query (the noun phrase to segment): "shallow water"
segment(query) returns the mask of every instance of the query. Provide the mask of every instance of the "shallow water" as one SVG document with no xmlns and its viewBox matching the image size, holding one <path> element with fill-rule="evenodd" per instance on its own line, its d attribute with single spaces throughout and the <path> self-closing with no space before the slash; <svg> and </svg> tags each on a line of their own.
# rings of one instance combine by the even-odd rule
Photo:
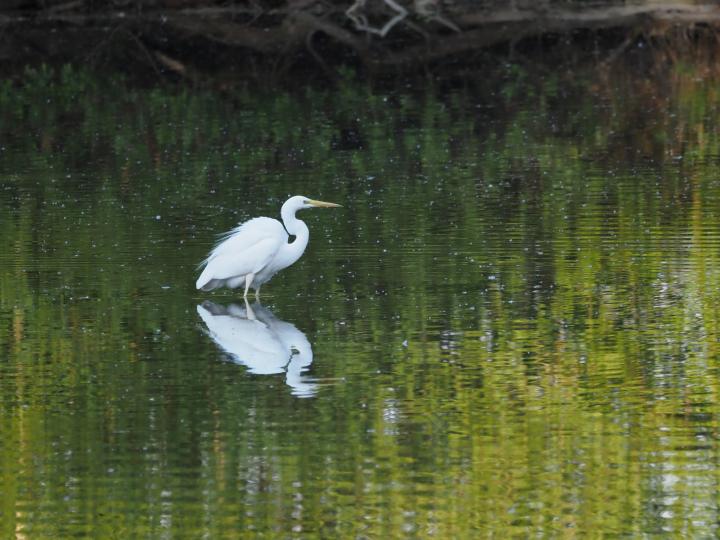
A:
<svg viewBox="0 0 720 540">
<path fill-rule="evenodd" d="M 393 94 L 349 83 L 332 90 L 227 97 L 165 90 L 128 90 L 67 69 L 54 84 L 46 72 L 28 73 L 25 88 L 0 88 L 0 536 L 26 538 L 102 537 L 443 538 L 555 536 L 576 534 L 714 536 L 718 534 L 718 344 L 720 316 L 720 195 L 717 79 L 686 66 L 647 80 L 634 75 L 589 73 L 572 82 L 511 71 L 501 92 L 476 85 L 451 91 Z M 263 287 L 262 303 L 246 305 L 237 292 L 201 293 L 193 289 L 198 266 L 219 233 L 254 215 L 277 216 L 284 198 L 297 193 L 342 204 L 344 208 L 304 211 L 312 236 L 304 258 Z"/>
</svg>

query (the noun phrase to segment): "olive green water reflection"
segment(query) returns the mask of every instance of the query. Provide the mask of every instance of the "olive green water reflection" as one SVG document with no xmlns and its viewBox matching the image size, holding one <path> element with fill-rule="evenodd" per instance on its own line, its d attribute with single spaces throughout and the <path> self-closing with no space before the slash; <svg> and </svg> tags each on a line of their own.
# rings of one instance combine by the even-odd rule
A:
<svg viewBox="0 0 720 540">
<path fill-rule="evenodd" d="M 351 83 L 327 94 L 218 96 L 127 90 L 67 70 L 54 86 L 43 72 L 29 75 L 25 88 L 0 88 L 0 536 L 24 538 L 292 537 L 447 538 L 657 534 L 711 538 L 718 528 L 718 337 L 720 318 L 720 193 L 717 82 L 690 67 L 650 80 L 589 76 L 570 89 L 561 79 L 509 84 L 498 93 L 465 90 L 441 97 L 375 94 Z M 293 335 L 272 350 L 299 361 L 264 371 L 220 339 L 209 317 L 226 315 L 225 324 L 244 326 L 245 305 L 235 294 L 198 294 L 193 288 L 197 266 L 218 233 L 253 215 L 276 215 L 285 196 L 296 193 L 341 203 L 345 209 L 303 212 L 312 237 L 304 259 L 266 284 L 260 315 Z"/>
</svg>

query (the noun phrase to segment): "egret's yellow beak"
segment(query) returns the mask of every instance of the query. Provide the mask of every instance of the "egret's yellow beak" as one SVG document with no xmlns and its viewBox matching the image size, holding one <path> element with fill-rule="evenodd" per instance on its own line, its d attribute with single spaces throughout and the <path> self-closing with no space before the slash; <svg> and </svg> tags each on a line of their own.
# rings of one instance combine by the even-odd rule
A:
<svg viewBox="0 0 720 540">
<path fill-rule="evenodd" d="M 341 205 L 329 202 L 320 201 L 316 200 L 308 200 L 307 202 L 313 206 L 317 207 L 326 208 L 330 208 L 341 207 Z"/>
</svg>

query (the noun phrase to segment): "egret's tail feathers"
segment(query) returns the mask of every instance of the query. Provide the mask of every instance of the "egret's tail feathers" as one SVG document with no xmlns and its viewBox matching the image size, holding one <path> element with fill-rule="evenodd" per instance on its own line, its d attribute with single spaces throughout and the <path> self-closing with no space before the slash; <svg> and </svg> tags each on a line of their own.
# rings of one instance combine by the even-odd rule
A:
<svg viewBox="0 0 720 540">
<path fill-rule="evenodd" d="M 199 277 L 196 282 L 196 288 L 205 291 L 209 291 L 214 289 L 216 280 L 213 279 L 208 267 L 206 267 Z"/>
<path fill-rule="evenodd" d="M 206 292 L 211 291 L 219 287 L 218 286 L 219 281 L 217 280 L 210 280 L 209 282 L 203 285 L 195 287 L 198 289 Z"/>
</svg>

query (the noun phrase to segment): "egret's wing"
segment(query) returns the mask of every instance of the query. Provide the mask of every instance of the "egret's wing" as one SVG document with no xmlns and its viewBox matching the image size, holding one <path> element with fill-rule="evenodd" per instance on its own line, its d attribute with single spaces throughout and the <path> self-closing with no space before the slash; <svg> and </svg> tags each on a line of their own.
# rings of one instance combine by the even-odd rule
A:
<svg viewBox="0 0 720 540">
<path fill-rule="evenodd" d="M 206 261 L 208 262 L 214 258 L 229 253 L 239 254 L 243 252 L 259 241 L 264 239 L 271 238 L 281 239 L 287 242 L 287 234 L 281 223 L 277 220 L 265 217 L 258 217 L 247 221 L 235 228 L 222 235 L 214 248 L 209 255 Z"/>
<path fill-rule="evenodd" d="M 271 261 L 278 250 L 280 243 L 277 239 L 271 238 L 265 238 L 246 248 L 241 252 L 230 252 L 219 255 L 210 259 L 206 268 L 213 279 L 226 279 L 234 277 L 243 276 L 250 273 L 257 273 Z"/>
<path fill-rule="evenodd" d="M 197 282 L 197 288 L 201 288 L 211 280 L 223 280 L 252 273 L 257 273 L 270 263 L 283 243 L 287 243 L 287 234 L 281 224 L 276 220 L 269 218 L 255 218 L 241 225 L 229 233 L 213 250 L 206 261 L 206 266 Z"/>
</svg>

